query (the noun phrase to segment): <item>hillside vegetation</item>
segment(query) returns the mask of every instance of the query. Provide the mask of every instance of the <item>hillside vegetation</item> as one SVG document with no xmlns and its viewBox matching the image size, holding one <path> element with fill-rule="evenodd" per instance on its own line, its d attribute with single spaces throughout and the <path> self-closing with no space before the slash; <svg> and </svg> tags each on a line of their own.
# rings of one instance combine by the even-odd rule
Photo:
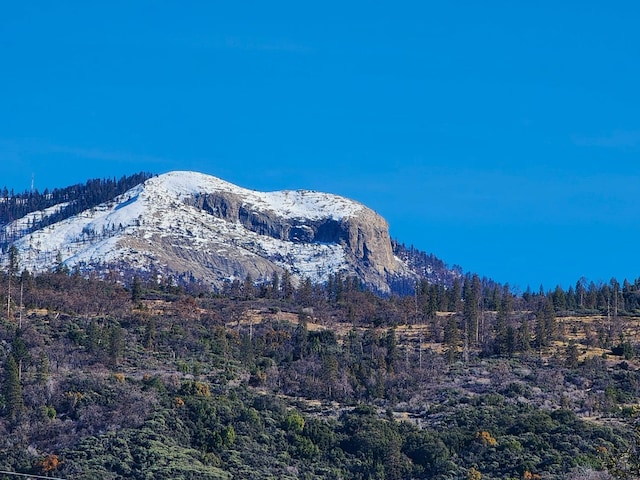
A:
<svg viewBox="0 0 640 480">
<path fill-rule="evenodd" d="M 221 293 L 177 287 L 170 278 L 147 284 L 134 277 L 126 288 L 116 281 L 84 278 L 60 266 L 55 272 L 34 276 L 11 267 L 0 278 L 0 304 L 5 305 L 0 326 L 0 360 L 3 364 L 0 428 L 0 470 L 78 479 L 225 479 L 229 478 L 352 479 L 433 479 L 638 478 L 638 447 L 636 429 L 640 383 L 637 360 L 638 328 L 635 284 L 586 286 L 584 292 L 559 290 L 515 295 L 508 288 L 470 275 L 446 288 L 421 282 L 412 296 L 382 298 L 365 291 L 355 280 L 334 275 L 324 287 L 305 282 L 295 287 L 288 275 L 257 286 L 251 280 L 229 283 Z"/>
</svg>

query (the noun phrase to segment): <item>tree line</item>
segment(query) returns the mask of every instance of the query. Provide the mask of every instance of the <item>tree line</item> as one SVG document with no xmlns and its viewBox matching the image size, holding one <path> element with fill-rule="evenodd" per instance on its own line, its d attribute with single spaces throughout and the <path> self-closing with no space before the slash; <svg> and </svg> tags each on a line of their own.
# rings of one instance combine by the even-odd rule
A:
<svg viewBox="0 0 640 480">
<path fill-rule="evenodd" d="M 63 188 L 49 189 L 40 192 L 36 189 L 17 193 L 4 187 L 0 192 L 0 249 L 4 254 L 7 250 L 8 246 L 21 236 L 63 220 L 95 206 L 110 200 L 152 177 L 151 173 L 141 172 L 127 176 L 123 176 L 119 179 L 114 178 L 94 179 L 89 180 L 84 184 L 79 184 Z M 64 204 L 59 210 L 48 215 L 31 219 L 20 229 L 8 229 L 7 225 L 14 221 L 24 217 L 30 213 L 41 211 L 53 206 Z"/>
</svg>

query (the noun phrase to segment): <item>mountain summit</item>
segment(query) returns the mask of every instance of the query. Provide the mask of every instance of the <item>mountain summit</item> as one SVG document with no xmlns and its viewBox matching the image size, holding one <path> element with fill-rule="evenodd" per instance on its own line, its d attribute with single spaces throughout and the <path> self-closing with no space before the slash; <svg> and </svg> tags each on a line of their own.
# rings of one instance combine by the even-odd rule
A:
<svg viewBox="0 0 640 480">
<path fill-rule="evenodd" d="M 172 276 L 178 281 L 195 281 L 218 288 L 228 281 L 250 279 L 266 282 L 275 273 L 282 274 L 286 268 L 298 280 L 309 278 L 314 282 L 325 282 L 332 273 L 358 277 L 363 283 L 380 292 L 390 292 L 392 284 L 405 280 L 413 281 L 419 276 L 394 254 L 386 221 L 374 211 L 359 203 L 336 195 L 305 190 L 262 192 L 245 189 L 211 176 L 195 172 L 175 171 L 151 178 L 109 201 L 60 221 L 32 231 L 24 228 L 51 215 L 57 215 L 69 204 L 63 203 L 35 212 L 2 226 L 4 232 L 26 231 L 14 242 L 20 257 L 20 267 L 35 272 L 49 270 L 61 263 L 68 268 L 102 275 L 115 272 L 126 278 L 134 274 Z"/>
</svg>

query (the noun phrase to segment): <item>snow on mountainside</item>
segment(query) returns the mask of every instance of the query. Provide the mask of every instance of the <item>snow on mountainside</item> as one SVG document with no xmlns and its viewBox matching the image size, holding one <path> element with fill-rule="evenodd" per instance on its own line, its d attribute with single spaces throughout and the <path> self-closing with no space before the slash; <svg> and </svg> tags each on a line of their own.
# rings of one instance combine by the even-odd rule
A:
<svg viewBox="0 0 640 480">
<path fill-rule="evenodd" d="M 309 277 L 313 282 L 325 282 L 331 274 L 356 275 L 366 284 L 382 292 L 389 292 L 392 282 L 403 279 L 411 283 L 417 276 L 394 255 L 386 222 L 377 214 L 360 203 L 336 195 L 303 190 L 293 191 L 261 192 L 245 189 L 211 176 L 193 172 L 171 172 L 147 180 L 108 202 L 22 236 L 14 243 L 20 255 L 20 267 L 35 272 L 51 270 L 61 261 L 70 269 L 78 269 L 83 273 L 95 272 L 100 275 L 116 271 L 126 282 L 133 274 L 173 276 L 179 281 L 196 281 L 217 287 L 229 280 L 243 280 L 248 276 L 257 281 L 264 281 L 287 268 L 297 279 Z M 62 209 L 65 205 L 56 205 L 44 211 L 34 212 L 3 227 L 20 231 L 22 227 Z"/>
<path fill-rule="evenodd" d="M 31 212 L 16 220 L 7 224 L 4 229 L 11 232 L 25 232 L 34 224 L 61 212 L 65 208 L 69 205 L 69 201 L 64 203 L 58 204 L 39 211 Z"/>
<path fill-rule="evenodd" d="M 153 192 L 164 191 L 181 199 L 204 193 L 211 193 L 220 191 L 240 195 L 246 204 L 257 210 L 267 210 L 276 211 L 286 218 L 294 218 L 315 220 L 328 217 L 339 219 L 352 215 L 366 207 L 356 202 L 336 195 L 305 190 L 289 191 L 261 192 L 245 189 L 215 177 L 193 172 L 173 172 L 157 177 L 156 182 L 149 182 L 148 191 Z"/>
</svg>

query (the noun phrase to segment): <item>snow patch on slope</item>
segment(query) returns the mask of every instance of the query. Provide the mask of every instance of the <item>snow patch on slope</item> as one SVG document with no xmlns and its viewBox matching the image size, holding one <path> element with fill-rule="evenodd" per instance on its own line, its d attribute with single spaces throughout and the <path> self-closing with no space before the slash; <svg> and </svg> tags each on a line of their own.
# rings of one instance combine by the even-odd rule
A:
<svg viewBox="0 0 640 480">
<path fill-rule="evenodd" d="M 195 172 L 171 172 L 147 181 L 149 192 L 153 191 L 157 188 L 172 193 L 181 200 L 203 193 L 228 192 L 240 195 L 243 199 L 245 204 L 257 210 L 264 210 L 275 211 L 286 219 L 303 218 L 313 220 L 325 218 L 331 218 L 337 220 L 355 215 L 365 207 L 357 202 L 332 194 L 303 190 L 290 191 L 260 192 L 242 188 L 214 177 Z"/>
<path fill-rule="evenodd" d="M 20 218 L 5 225 L 2 229 L 8 232 L 23 232 L 28 230 L 32 225 L 42 221 L 51 216 L 60 212 L 69 205 L 69 202 L 65 202 L 47 208 L 43 210 L 32 212 Z"/>
<path fill-rule="evenodd" d="M 193 172 L 171 172 L 151 179 L 109 202 L 83 212 L 75 216 L 22 237 L 15 244 L 20 254 L 21 266 L 35 273 L 53 268 L 60 256 L 69 268 L 98 269 L 103 265 L 125 260 L 135 267 L 162 270 L 170 260 L 162 257 L 150 247 L 157 239 L 184 251 L 203 252 L 223 252 L 231 249 L 237 254 L 266 258 L 301 278 L 309 276 L 315 282 L 326 281 L 329 274 L 349 269 L 343 245 L 331 244 L 290 242 L 255 233 L 236 223 L 228 222 L 190 205 L 186 201 L 198 195 L 223 191 L 239 195 L 245 205 L 252 209 L 274 211 L 280 216 L 289 219 L 315 219 L 330 218 L 337 220 L 356 214 L 365 206 L 336 195 L 307 191 L 258 192 L 241 188 L 217 178 Z M 33 212 L 17 222 L 21 225 L 50 212 Z"/>
</svg>

